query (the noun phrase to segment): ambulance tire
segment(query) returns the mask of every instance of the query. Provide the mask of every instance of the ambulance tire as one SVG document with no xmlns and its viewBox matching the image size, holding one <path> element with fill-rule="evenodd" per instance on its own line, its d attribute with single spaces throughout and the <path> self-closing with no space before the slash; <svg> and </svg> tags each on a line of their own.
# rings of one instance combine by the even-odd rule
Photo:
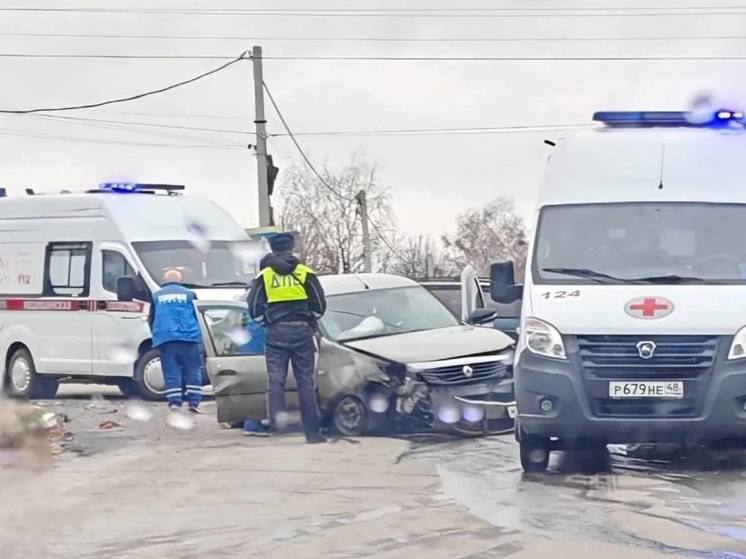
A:
<svg viewBox="0 0 746 559">
<path fill-rule="evenodd" d="M 5 386 L 7 392 L 10 397 L 21 399 L 53 399 L 56 395 L 59 386 L 58 379 L 38 374 L 35 367 L 32 356 L 27 348 L 20 348 L 13 353 L 8 363 Z"/>
<path fill-rule="evenodd" d="M 521 432 L 519 444 L 520 448 L 520 462 L 525 473 L 542 473 L 546 471 L 548 467 L 550 455 L 550 446 L 548 438 L 531 435 Z"/>
<path fill-rule="evenodd" d="M 151 368 L 155 365 L 154 361 L 160 361 L 160 352 L 156 349 L 150 349 L 144 353 L 135 365 L 134 380 L 140 395 L 143 399 L 153 401 L 165 401 L 165 387 L 161 388 L 153 385 Z"/>
</svg>

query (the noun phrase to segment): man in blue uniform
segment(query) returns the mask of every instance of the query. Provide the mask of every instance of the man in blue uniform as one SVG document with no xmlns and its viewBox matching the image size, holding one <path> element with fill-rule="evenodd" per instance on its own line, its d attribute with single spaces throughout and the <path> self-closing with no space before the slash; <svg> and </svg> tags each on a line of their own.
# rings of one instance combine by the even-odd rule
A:
<svg viewBox="0 0 746 559">
<path fill-rule="evenodd" d="M 300 403 L 302 423 L 307 442 L 318 443 L 327 441 L 320 433 L 320 414 L 317 400 L 315 380 L 315 343 L 313 334 L 315 323 L 325 312 L 326 303 L 322 287 L 313 272 L 293 255 L 294 237 L 287 233 L 282 233 L 269 238 L 272 253 L 263 259 L 259 276 L 255 279 L 248 300 L 250 317 L 266 324 L 266 359 L 268 376 L 270 425 L 275 432 L 283 427 L 278 424 L 278 416 L 285 411 L 285 387 L 289 362 L 292 362 Z"/>
<path fill-rule="evenodd" d="M 164 275 L 164 282 L 161 289 L 154 294 L 150 312 L 150 322 L 154 347 L 159 348 L 169 410 L 182 409 L 183 391 L 185 392 L 189 410 L 199 414 L 202 381 L 201 332 L 194 303 L 196 296 L 192 291 L 181 285 L 182 277 L 178 270 L 170 269 Z"/>
</svg>

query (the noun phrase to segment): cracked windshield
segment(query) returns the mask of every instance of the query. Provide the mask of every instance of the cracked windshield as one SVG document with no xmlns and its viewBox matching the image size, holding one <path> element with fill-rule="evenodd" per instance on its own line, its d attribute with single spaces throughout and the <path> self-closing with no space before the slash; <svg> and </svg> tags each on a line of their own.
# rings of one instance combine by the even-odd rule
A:
<svg viewBox="0 0 746 559">
<path fill-rule="evenodd" d="M 253 0 L 176 1 L 0 0 L 0 144 L 0 553 L 3 559 L 195 558 L 280 559 L 404 558 L 457 559 L 746 559 L 746 194 L 743 165 L 746 148 L 746 1 L 538 0 Z"/>
</svg>

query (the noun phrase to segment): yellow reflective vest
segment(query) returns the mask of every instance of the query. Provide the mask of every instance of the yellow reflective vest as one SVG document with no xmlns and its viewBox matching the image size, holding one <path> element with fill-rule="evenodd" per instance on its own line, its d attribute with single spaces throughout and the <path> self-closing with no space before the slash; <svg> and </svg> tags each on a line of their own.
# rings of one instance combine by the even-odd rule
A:
<svg viewBox="0 0 746 559">
<path fill-rule="evenodd" d="M 308 300 L 308 296 L 305 285 L 308 274 L 311 273 L 311 269 L 302 264 L 298 264 L 290 274 L 286 275 L 277 274 L 270 266 L 259 272 L 263 279 L 268 304 L 295 301 L 303 301 Z"/>
</svg>

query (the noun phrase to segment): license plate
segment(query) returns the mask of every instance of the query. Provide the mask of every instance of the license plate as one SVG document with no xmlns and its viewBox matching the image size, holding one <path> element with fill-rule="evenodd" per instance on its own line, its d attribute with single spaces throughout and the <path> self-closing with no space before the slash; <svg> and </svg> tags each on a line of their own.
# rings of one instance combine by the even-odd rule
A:
<svg viewBox="0 0 746 559">
<path fill-rule="evenodd" d="M 631 382 L 609 382 L 609 396 L 614 399 L 633 398 L 652 398 L 675 399 L 682 399 L 684 395 L 684 386 L 682 381 L 635 381 Z"/>
<path fill-rule="evenodd" d="M 517 410 L 516 406 L 512 405 L 507 407 L 508 416 L 513 419 L 514 418 L 515 418 L 517 414 Z"/>
</svg>

